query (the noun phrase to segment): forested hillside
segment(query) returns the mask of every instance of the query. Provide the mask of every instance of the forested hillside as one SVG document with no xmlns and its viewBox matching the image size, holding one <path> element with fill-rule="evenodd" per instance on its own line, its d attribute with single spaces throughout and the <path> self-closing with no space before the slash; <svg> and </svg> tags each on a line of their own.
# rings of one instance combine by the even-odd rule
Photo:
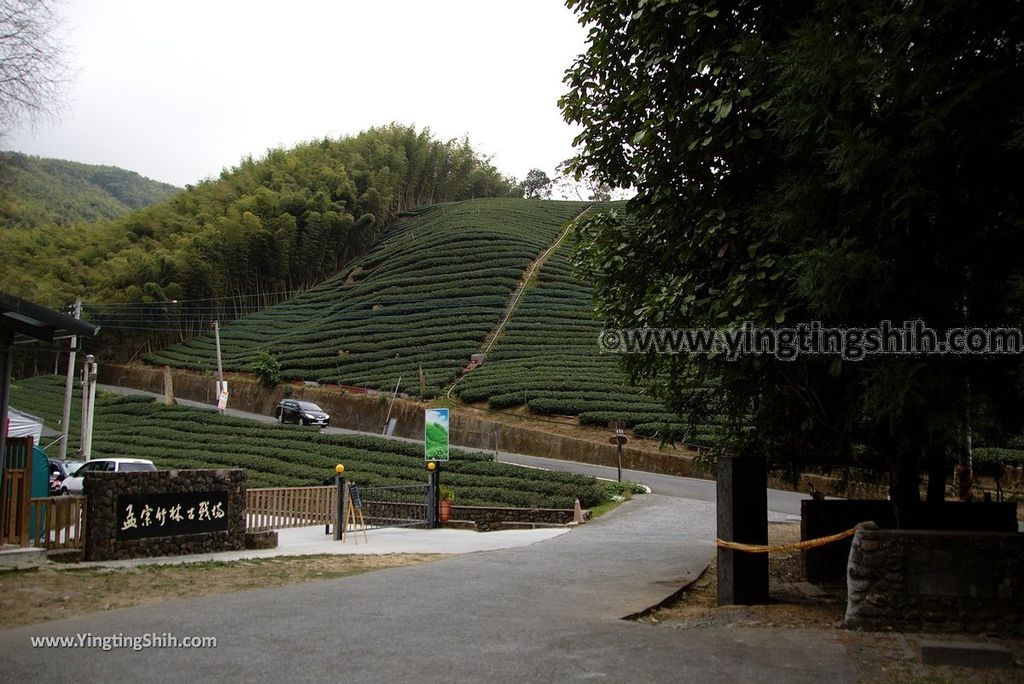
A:
<svg viewBox="0 0 1024 684">
<path fill-rule="evenodd" d="M 231 323 L 220 331 L 224 369 L 250 372 L 253 362 L 264 352 L 280 363 L 283 377 L 393 389 L 401 377 L 403 390 L 419 393 L 419 370 L 423 370 L 426 394 L 433 394 L 452 381 L 498 324 L 509 299 L 530 263 L 554 241 L 568 221 L 585 209 L 586 203 L 509 199 L 488 199 L 435 205 L 403 220 L 370 252 L 337 275 L 293 299 Z M 216 368 L 214 337 L 208 334 L 146 357 L 152 362 L 196 369 Z M 201 310 L 190 314 L 188 307 L 154 307 L 145 312 L 111 311 L 113 325 L 131 314 L 146 321 L 138 326 L 174 327 L 182 315 L 186 321 L 203 315 Z"/>
<path fill-rule="evenodd" d="M 9 227 L 32 228 L 49 225 L 66 226 L 78 222 L 88 222 L 119 217 L 130 212 L 162 201 L 182 190 L 172 185 L 148 179 L 134 172 L 111 166 L 88 165 L 70 161 L 35 157 L 13 152 L 0 153 L 0 229 Z"/>
<path fill-rule="evenodd" d="M 83 294 L 87 303 L 144 303 L 202 299 L 217 300 L 214 315 L 226 317 L 279 300 L 283 293 L 318 283 L 374 244 L 398 212 L 420 205 L 467 198 L 519 194 L 519 189 L 463 141 L 438 141 L 429 132 L 394 124 L 349 137 L 308 142 L 289 150 L 275 149 L 260 159 L 247 159 L 218 178 L 191 186 L 166 201 L 114 220 L 56 228 L 0 230 L 0 289 L 55 307 Z"/>
</svg>

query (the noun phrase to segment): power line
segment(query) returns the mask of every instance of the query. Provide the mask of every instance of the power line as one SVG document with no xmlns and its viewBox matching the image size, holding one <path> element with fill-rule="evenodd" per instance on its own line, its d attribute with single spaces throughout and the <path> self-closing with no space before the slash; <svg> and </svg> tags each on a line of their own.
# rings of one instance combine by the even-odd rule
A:
<svg viewBox="0 0 1024 684">
<path fill-rule="evenodd" d="M 219 297 L 188 299 L 179 299 L 169 300 L 162 302 L 155 302 L 149 305 L 142 303 L 120 303 L 116 302 L 89 304 L 83 304 L 87 306 L 134 307 L 156 305 L 168 305 L 195 302 L 211 302 L 230 301 L 257 298 L 280 295 L 295 295 L 310 291 L 308 290 L 294 289 L 296 290 L 290 290 L 234 295 Z"/>
<path fill-rule="evenodd" d="M 102 326 L 102 329 L 127 330 L 133 330 L 157 332 L 180 333 L 184 331 L 184 327 L 169 327 L 137 326 L 118 325 L 108 324 Z"/>
<path fill-rule="evenodd" d="M 198 313 L 216 313 L 231 309 L 255 311 L 263 310 L 266 306 L 258 308 L 253 306 L 237 307 L 176 307 L 161 305 L 151 305 L 110 309 L 86 305 L 84 309 L 92 312 L 96 315 L 109 315 L 113 316 L 126 315 L 190 315 Z"/>
<path fill-rule="evenodd" d="M 141 302 L 103 302 L 83 303 L 83 307 L 89 309 L 111 308 L 111 309 L 148 311 L 155 307 L 174 307 L 185 304 L 208 302 L 223 302 L 227 303 L 285 295 L 291 297 L 311 293 L 333 294 L 331 290 L 323 286 L 328 285 L 328 281 L 324 281 L 319 284 L 310 288 L 232 295 L 217 297 L 186 299 L 176 299 L 158 302 L 145 303 Z M 508 266 L 496 266 L 482 269 L 474 269 L 466 272 L 474 274 L 508 270 Z M 222 310 L 222 306 L 209 306 L 207 307 L 186 307 L 192 310 L 204 310 L 218 312 Z M 381 283 L 382 286 L 391 286 L 386 283 Z M 244 307 L 252 304 L 243 304 Z"/>
</svg>

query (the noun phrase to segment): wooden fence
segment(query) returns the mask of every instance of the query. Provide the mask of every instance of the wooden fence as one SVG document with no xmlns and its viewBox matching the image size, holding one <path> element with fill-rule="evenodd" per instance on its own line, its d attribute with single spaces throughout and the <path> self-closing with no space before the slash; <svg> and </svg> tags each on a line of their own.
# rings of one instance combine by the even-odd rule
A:
<svg viewBox="0 0 1024 684">
<path fill-rule="evenodd" d="M 246 514 L 247 530 L 255 531 L 332 524 L 336 502 L 336 487 L 328 486 L 247 489 L 246 494 Z"/>
<path fill-rule="evenodd" d="M 48 549 L 83 549 L 85 534 L 85 496 L 56 496 L 32 499 L 30 518 L 34 528 L 31 533 L 31 545 Z"/>
<path fill-rule="evenodd" d="M 25 546 L 29 545 L 29 518 L 33 457 L 33 440 L 29 437 L 24 438 L 7 438 L 6 443 L 6 454 L 0 455 L 4 460 L 4 466 L 0 488 L 0 545 L 11 544 Z"/>
<path fill-rule="evenodd" d="M 333 524 L 336 488 L 332 486 L 270 488 L 250 489 L 246 490 L 246 510 L 247 530 L 254 531 Z M 30 503 L 30 516 L 34 529 L 28 543 L 47 549 L 74 549 L 83 548 L 85 535 L 85 496 L 57 496 L 32 499 Z"/>
</svg>

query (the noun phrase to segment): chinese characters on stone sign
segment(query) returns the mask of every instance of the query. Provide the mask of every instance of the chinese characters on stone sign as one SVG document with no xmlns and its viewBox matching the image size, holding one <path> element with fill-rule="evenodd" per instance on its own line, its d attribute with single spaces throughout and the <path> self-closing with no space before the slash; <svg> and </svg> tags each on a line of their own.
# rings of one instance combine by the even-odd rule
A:
<svg viewBox="0 0 1024 684">
<path fill-rule="evenodd" d="M 118 539 L 126 539 L 214 532 L 228 529 L 226 491 L 214 491 L 173 494 L 121 495 L 117 496 L 117 535 Z"/>
<path fill-rule="evenodd" d="M 153 516 L 162 527 L 169 519 L 173 522 L 182 522 L 185 518 L 183 517 L 181 503 L 171 507 L 169 511 L 163 507 L 154 509 L 147 504 L 143 508 L 140 513 L 141 522 L 136 520 L 133 509 L 133 504 L 126 504 L 125 515 L 122 531 L 140 526 L 147 527 L 153 523 Z M 195 507 L 187 509 L 187 516 L 189 520 L 211 520 L 215 518 L 222 518 L 225 514 L 222 506 L 219 502 L 211 508 L 209 501 L 200 501 L 197 515 Z"/>
</svg>

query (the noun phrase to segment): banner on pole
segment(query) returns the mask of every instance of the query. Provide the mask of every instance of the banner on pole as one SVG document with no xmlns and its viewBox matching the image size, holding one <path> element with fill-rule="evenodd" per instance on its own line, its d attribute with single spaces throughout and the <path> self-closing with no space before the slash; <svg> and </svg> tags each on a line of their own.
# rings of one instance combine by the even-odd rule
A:
<svg viewBox="0 0 1024 684">
<path fill-rule="evenodd" d="M 218 406 L 218 411 L 224 412 L 226 408 L 229 396 L 227 381 L 216 381 L 217 388 Z"/>
<path fill-rule="evenodd" d="M 449 460 L 449 409 L 444 408 L 427 409 L 425 413 L 425 460 L 444 461 Z"/>
</svg>

